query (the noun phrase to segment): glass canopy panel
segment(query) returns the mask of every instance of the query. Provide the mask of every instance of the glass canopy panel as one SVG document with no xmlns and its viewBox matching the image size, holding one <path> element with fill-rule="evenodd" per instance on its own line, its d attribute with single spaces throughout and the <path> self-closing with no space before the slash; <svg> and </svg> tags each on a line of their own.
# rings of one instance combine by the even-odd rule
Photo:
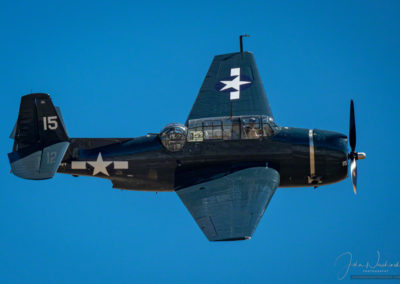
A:
<svg viewBox="0 0 400 284">
<path fill-rule="evenodd" d="M 232 134 L 232 120 L 230 119 L 224 119 L 222 122 L 223 135 L 223 139 L 226 140 L 231 140 Z"/>
<path fill-rule="evenodd" d="M 249 117 L 245 118 L 241 118 L 241 127 L 242 133 L 241 138 L 244 139 L 259 139 L 263 134 L 260 122 L 260 118 L 258 117 Z"/>
<path fill-rule="evenodd" d="M 199 142 L 203 141 L 203 132 L 202 121 L 198 120 L 194 120 L 189 123 L 189 130 L 188 141 L 191 142 Z"/>
<path fill-rule="evenodd" d="M 213 128 L 212 139 L 222 139 L 222 121 L 220 120 L 215 120 L 211 123 L 213 124 Z"/>
<path fill-rule="evenodd" d="M 267 116 L 243 116 L 239 117 L 224 117 L 201 119 L 197 119 L 188 121 L 188 142 L 200 142 L 206 140 L 228 140 L 251 139 L 258 139 L 262 137 L 269 137 L 274 135 L 278 129 L 278 127 L 274 122 L 272 118 Z"/>
<path fill-rule="evenodd" d="M 272 118 L 268 117 L 263 117 L 262 120 L 263 130 L 263 134 L 265 137 L 269 137 L 274 135 L 274 132 L 273 127 L 275 126 L 273 122 Z"/>
</svg>

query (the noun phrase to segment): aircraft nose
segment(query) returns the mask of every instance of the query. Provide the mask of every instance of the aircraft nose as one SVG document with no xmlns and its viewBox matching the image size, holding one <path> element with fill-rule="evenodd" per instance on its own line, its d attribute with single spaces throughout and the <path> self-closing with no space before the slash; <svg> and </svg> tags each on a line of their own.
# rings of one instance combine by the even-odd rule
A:
<svg viewBox="0 0 400 284">
<path fill-rule="evenodd" d="M 347 177 L 348 154 L 347 141 L 347 136 L 341 133 L 329 131 L 321 130 L 314 130 L 315 155 L 316 159 L 316 163 L 320 169 L 324 174 L 325 178 L 325 182 L 329 183 L 343 179 Z"/>
<path fill-rule="evenodd" d="M 347 156 L 347 136 L 341 133 L 323 130 L 315 130 L 314 133 L 314 139 L 317 144 L 317 146 L 323 148 L 327 150 L 338 151 Z"/>
</svg>

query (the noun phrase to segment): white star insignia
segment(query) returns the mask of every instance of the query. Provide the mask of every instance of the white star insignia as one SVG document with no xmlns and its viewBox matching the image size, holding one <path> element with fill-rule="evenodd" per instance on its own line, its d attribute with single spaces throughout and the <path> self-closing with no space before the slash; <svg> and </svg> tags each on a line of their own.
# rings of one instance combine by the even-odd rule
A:
<svg viewBox="0 0 400 284">
<path fill-rule="evenodd" d="M 238 91 L 240 90 L 240 86 L 242 85 L 252 83 L 248 81 L 240 81 L 240 76 L 238 76 L 231 81 L 220 81 L 220 82 L 226 85 L 219 91 L 227 90 L 226 89 L 232 88 Z"/>
<path fill-rule="evenodd" d="M 96 161 L 88 161 L 87 163 L 92 166 L 94 167 L 93 175 L 95 175 L 99 173 L 102 173 L 108 176 L 109 176 L 109 174 L 106 168 L 108 166 L 113 162 L 111 161 L 103 161 L 103 159 L 101 153 L 99 152 L 98 156 Z"/>
<path fill-rule="evenodd" d="M 219 81 L 224 84 L 226 85 L 219 91 L 223 91 L 231 88 L 234 89 L 236 90 L 231 92 L 230 93 L 230 99 L 232 100 L 241 98 L 240 97 L 240 86 L 245 84 L 249 84 L 252 82 L 248 81 L 241 81 L 240 78 L 240 68 L 231 68 L 231 76 L 236 76 L 233 80 L 229 81 Z"/>
</svg>

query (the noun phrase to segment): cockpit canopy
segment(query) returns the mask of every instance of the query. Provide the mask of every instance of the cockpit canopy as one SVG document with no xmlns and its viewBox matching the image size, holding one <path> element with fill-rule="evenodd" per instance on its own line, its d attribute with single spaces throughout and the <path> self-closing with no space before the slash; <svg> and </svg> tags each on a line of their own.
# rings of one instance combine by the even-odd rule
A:
<svg viewBox="0 0 400 284">
<path fill-rule="evenodd" d="M 160 137 L 162 144 L 166 149 L 172 152 L 180 151 L 184 146 L 186 142 L 201 142 L 211 140 L 237 140 L 258 139 L 273 136 L 280 128 L 274 123 L 273 118 L 266 116 L 237 116 L 235 117 L 223 117 L 188 120 L 188 127 L 178 123 L 172 123 L 165 126 L 161 132 Z"/>
<path fill-rule="evenodd" d="M 272 117 L 266 116 L 237 116 L 235 117 L 220 117 L 214 118 L 194 119 L 188 121 L 188 142 L 200 142 L 206 140 L 229 140 L 252 139 L 256 139 L 273 136 L 279 129 L 279 128 L 274 122 Z"/>
</svg>

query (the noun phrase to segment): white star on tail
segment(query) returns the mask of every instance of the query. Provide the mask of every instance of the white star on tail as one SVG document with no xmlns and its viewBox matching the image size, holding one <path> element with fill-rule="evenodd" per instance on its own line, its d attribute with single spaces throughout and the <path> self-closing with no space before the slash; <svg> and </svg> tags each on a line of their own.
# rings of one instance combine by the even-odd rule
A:
<svg viewBox="0 0 400 284">
<path fill-rule="evenodd" d="M 226 85 L 219 91 L 223 91 L 231 88 L 237 90 L 235 91 L 230 92 L 230 100 L 240 99 L 240 86 L 245 84 L 249 84 L 252 82 L 248 81 L 241 81 L 240 78 L 240 68 L 231 68 L 231 76 L 237 76 L 231 81 L 219 81 L 224 84 Z"/>
<path fill-rule="evenodd" d="M 108 176 L 109 176 L 109 174 L 106 168 L 108 166 L 113 162 L 111 161 L 103 161 L 101 153 L 99 152 L 98 156 L 96 161 L 87 161 L 88 164 L 94 167 L 93 175 L 95 175 L 99 173 L 102 173 Z"/>
</svg>

